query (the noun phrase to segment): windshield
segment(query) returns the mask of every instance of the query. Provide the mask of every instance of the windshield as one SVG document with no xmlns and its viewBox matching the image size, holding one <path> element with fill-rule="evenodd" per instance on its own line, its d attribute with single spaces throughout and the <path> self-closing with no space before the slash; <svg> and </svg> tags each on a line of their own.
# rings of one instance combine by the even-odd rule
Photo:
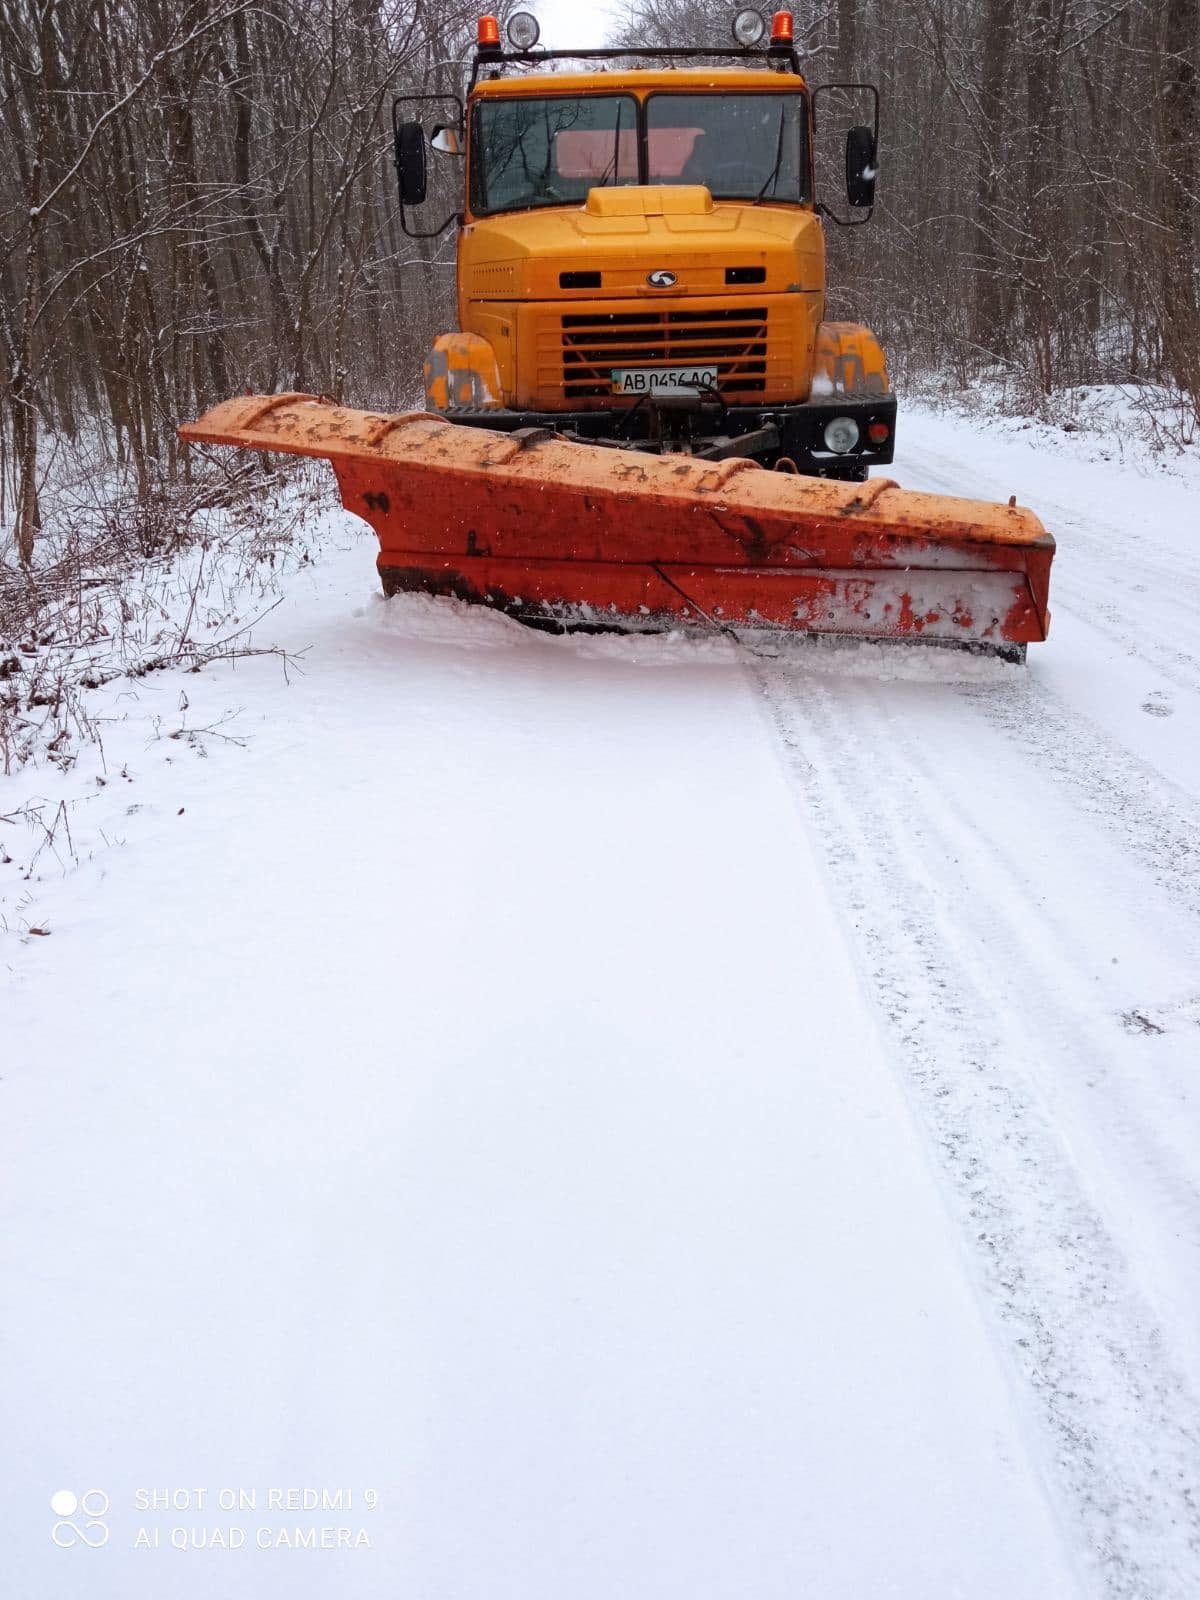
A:
<svg viewBox="0 0 1200 1600">
<path fill-rule="evenodd" d="M 620 94 L 480 100 L 473 115 L 470 173 L 471 209 L 477 214 L 583 202 L 592 187 L 639 184 L 701 184 L 717 199 L 777 200 L 800 204 L 808 199 L 803 96 L 776 91 L 767 93 L 654 93 L 641 111 L 634 97 Z"/>
<path fill-rule="evenodd" d="M 592 186 L 638 183 L 637 103 L 631 96 L 528 98 L 482 102 L 476 106 L 471 167 L 471 202 L 473 211 L 483 213 L 583 201 Z"/>
<path fill-rule="evenodd" d="M 782 199 L 795 202 L 805 198 L 802 189 L 802 119 L 800 97 L 786 94 L 689 94 L 666 93 L 650 96 L 646 107 L 647 130 L 648 182 L 703 184 L 715 198 Z"/>
</svg>

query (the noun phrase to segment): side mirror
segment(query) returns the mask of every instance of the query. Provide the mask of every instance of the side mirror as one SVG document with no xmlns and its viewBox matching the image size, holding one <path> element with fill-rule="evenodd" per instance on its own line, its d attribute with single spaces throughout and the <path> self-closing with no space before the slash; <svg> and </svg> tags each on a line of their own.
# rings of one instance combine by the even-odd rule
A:
<svg viewBox="0 0 1200 1600">
<path fill-rule="evenodd" d="M 452 127 L 437 127 L 433 132 L 430 142 L 433 149 L 437 152 L 460 156 L 463 152 L 461 137 L 457 130 Z"/>
<path fill-rule="evenodd" d="M 846 188 L 848 202 L 852 207 L 869 208 L 873 206 L 876 174 L 876 152 L 874 135 L 871 128 L 863 126 L 849 128 L 846 139 L 845 162 Z"/>
<path fill-rule="evenodd" d="M 408 122 L 397 125 L 395 132 L 395 155 L 401 205 L 419 205 L 426 199 L 427 182 L 424 132 L 421 123 Z"/>
</svg>

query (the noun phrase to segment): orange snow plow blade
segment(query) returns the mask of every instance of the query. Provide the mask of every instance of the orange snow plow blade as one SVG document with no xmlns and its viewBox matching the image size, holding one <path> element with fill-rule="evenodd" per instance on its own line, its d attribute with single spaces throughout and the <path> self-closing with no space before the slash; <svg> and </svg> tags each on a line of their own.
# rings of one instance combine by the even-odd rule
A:
<svg viewBox="0 0 1200 1600">
<path fill-rule="evenodd" d="M 664 627 L 690 623 L 958 643 L 1017 657 L 1047 634 L 1049 573 L 1055 542 L 1032 513 L 1022 508 L 905 491 L 885 477 L 853 485 L 764 469 L 744 459 L 709 461 L 686 455 L 656 455 L 571 442 L 541 428 L 512 433 L 462 426 L 430 414 L 383 415 L 352 410 L 312 396 L 290 394 L 229 400 L 179 430 L 185 440 L 329 458 L 345 507 L 371 524 L 380 539 L 378 566 L 384 590 L 446 595 L 493 605 L 525 620 L 571 627 Z"/>
</svg>

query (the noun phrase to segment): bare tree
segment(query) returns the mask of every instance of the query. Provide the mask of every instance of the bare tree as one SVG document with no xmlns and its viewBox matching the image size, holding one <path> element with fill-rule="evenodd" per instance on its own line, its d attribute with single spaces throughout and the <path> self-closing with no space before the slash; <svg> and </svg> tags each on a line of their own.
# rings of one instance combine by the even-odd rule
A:
<svg viewBox="0 0 1200 1600">
<path fill-rule="evenodd" d="M 432 286 L 434 247 L 420 251 L 395 227 L 395 188 L 389 160 L 391 99 L 406 92 L 461 88 L 477 9 L 461 0 L 143 0 L 134 8 L 106 0 L 0 0 L 0 468 L 7 475 L 0 501 L 15 505 L 16 546 L 22 563 L 32 562 L 41 511 L 46 442 L 72 440 L 85 428 L 143 499 L 187 468 L 174 434 L 178 421 L 233 390 L 284 385 L 385 399 L 407 390 L 448 298 Z"/>
<path fill-rule="evenodd" d="M 877 225 L 870 240 L 829 237 L 831 301 L 876 323 L 898 365 L 967 377 L 985 371 L 1012 376 L 1032 404 L 1048 405 L 1063 387 L 1094 381 L 1149 380 L 1170 385 L 1200 425 L 1200 244 L 1197 145 L 1200 0 L 1032 0 L 1023 8 L 998 0 L 838 0 L 796 12 L 809 80 L 868 77 L 882 88 L 884 119 Z M 623 36 L 631 43 L 711 42 L 726 16 L 706 0 L 626 0 Z"/>
</svg>

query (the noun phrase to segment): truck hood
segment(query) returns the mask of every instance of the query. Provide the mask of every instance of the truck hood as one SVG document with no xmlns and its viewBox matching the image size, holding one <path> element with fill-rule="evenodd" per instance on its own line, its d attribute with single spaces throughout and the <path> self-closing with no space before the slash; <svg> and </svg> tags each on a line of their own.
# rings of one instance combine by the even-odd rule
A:
<svg viewBox="0 0 1200 1600">
<path fill-rule="evenodd" d="M 466 289 L 469 300 L 558 300 L 577 294 L 581 300 L 640 297 L 704 295 L 820 292 L 824 281 L 824 237 L 812 210 L 745 202 L 714 202 L 706 187 L 676 185 L 593 189 L 584 204 L 508 214 L 465 224 L 464 236 L 471 239 Z M 655 287 L 648 282 L 650 273 L 674 273 L 674 282 Z"/>
</svg>

